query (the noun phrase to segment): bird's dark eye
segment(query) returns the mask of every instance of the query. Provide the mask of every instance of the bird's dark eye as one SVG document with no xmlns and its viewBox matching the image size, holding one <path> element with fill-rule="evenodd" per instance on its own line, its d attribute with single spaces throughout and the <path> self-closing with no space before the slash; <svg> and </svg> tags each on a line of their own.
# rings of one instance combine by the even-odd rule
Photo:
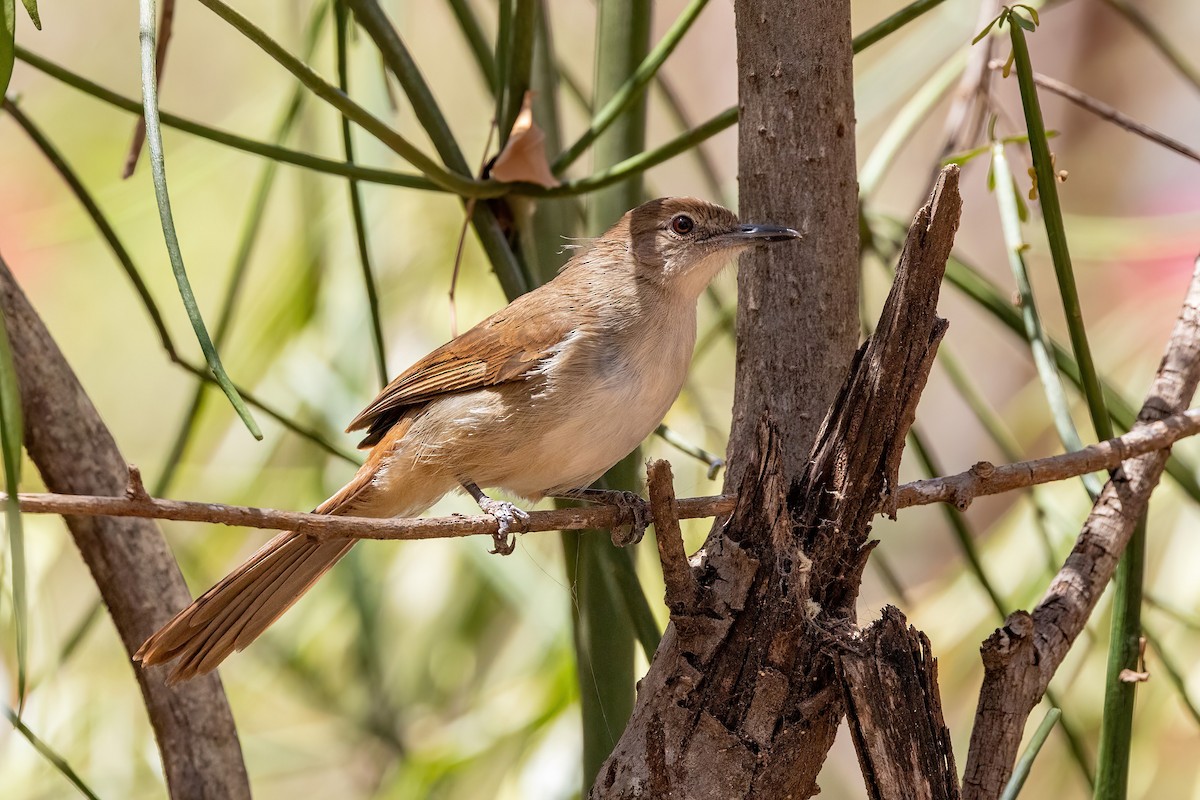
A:
<svg viewBox="0 0 1200 800">
<path fill-rule="evenodd" d="M 695 227 L 695 223 L 692 218 L 684 214 L 679 214 L 672 218 L 670 222 L 670 228 L 673 233 L 681 236 L 685 236 L 691 233 Z"/>
</svg>

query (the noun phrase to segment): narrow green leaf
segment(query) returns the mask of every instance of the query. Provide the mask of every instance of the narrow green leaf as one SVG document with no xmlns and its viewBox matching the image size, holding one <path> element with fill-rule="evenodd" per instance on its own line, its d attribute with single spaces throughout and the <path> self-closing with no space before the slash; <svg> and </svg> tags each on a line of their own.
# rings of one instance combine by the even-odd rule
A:
<svg viewBox="0 0 1200 800">
<path fill-rule="evenodd" d="M 407 161 L 436 185 L 465 197 L 497 197 L 508 191 L 503 185 L 489 181 L 478 181 L 471 178 L 468 170 L 451 166 L 449 170 L 440 165 L 395 130 L 337 89 L 246 18 L 220 0 L 198 0 L 201 4 L 210 9 L 291 73 L 318 97 L 349 117 L 358 125 Z"/>
<path fill-rule="evenodd" d="M 27 581 L 23 525 L 17 497 L 22 464 L 23 426 L 19 385 L 4 314 L 0 311 L 0 447 L 4 471 L 4 482 L 7 499 L 5 506 L 5 516 L 11 555 L 12 584 L 18 668 L 18 710 L 23 709 L 26 694 L 27 670 L 28 608 L 26 589 Z"/>
<path fill-rule="evenodd" d="M 355 238 L 368 306 L 378 379 L 381 388 L 387 384 L 389 379 L 377 284 L 371 258 L 362 198 L 357 181 L 351 178 L 348 182 L 351 211 L 355 233 Z M 348 44 L 349 10 L 343 3 L 335 3 L 335 46 L 339 87 L 342 92 L 349 94 Z M 351 120 L 342 113 L 341 128 L 344 154 L 347 163 L 354 164 L 355 160 Z"/>
<path fill-rule="evenodd" d="M 1032 21 L 1018 14 L 1011 14 L 1009 18 L 1015 20 L 1016 24 L 1025 29 L 1031 32 L 1035 31 L 1036 27 Z"/>
<path fill-rule="evenodd" d="M 916 0 L 857 36 L 852 41 L 853 52 L 857 54 L 929 11 L 941 4 L 945 0 Z"/>
<path fill-rule="evenodd" d="M 997 16 L 988 23 L 983 30 L 978 33 L 972 40 L 971 44 L 973 45 L 978 43 L 984 39 L 991 31 L 996 24 L 1000 20 L 1001 16 Z"/>
<path fill-rule="evenodd" d="M 1013 773 L 1004 789 L 1001 800 L 1016 800 L 1031 770 L 1032 766 L 1049 734 L 1061 716 L 1061 709 L 1052 707 L 1046 714 L 1014 768 Z"/>
<path fill-rule="evenodd" d="M 477 65 L 490 91 L 494 94 L 498 93 L 498 76 L 495 59 L 488 44 L 482 28 L 468 0 L 448 0 L 461 30 L 468 43 Z"/>
<path fill-rule="evenodd" d="M 15 58 L 15 7 L 14 0 L 0 0 L 0 96 L 4 95 L 10 82 Z"/>
<path fill-rule="evenodd" d="M 267 161 L 262 168 L 250 197 L 249 207 L 240 231 L 234 257 L 213 332 L 213 338 L 218 350 L 225 344 L 249 270 L 252 254 L 266 216 L 268 201 L 278 173 L 276 161 Z M 167 495 L 196 429 L 210 384 L 206 381 L 195 384 L 191 400 L 176 433 L 153 491 L 154 496 L 162 497 Z M 302 85 L 296 84 L 272 135 L 272 144 L 280 145 L 284 143 L 298 121 L 303 100 L 307 96 Z M 309 59 L 316 46 L 329 6 L 321 2 L 314 9 L 306 28 L 302 58 Z M 328 453 L 344 458 L 348 456 L 314 431 L 302 428 L 295 421 L 284 422 L 285 427 L 314 442 Z M 254 400 L 247 395 L 246 400 L 255 406 Z M 267 411 L 269 416 L 277 416 L 273 411 Z M 350 456 L 350 463 L 359 463 Z M 130 262 L 129 267 L 136 274 Z"/>
<path fill-rule="evenodd" d="M 314 171 L 354 178 L 362 181 L 422 190 L 440 192 L 444 190 L 423 176 L 349 164 L 251 139 L 207 126 L 167 112 L 159 112 L 160 123 L 165 125 L 231 148 Z M 141 102 L 112 91 L 17 45 L 15 54 L 21 61 L 67 85 L 120 109 L 140 115 L 143 111 Z"/>
<path fill-rule="evenodd" d="M 507 45 L 504 51 L 506 60 L 502 73 L 504 82 L 502 97 L 503 101 L 496 118 L 500 148 L 506 144 L 516 119 L 521 109 L 525 94 L 530 88 L 535 34 L 539 10 L 536 0 L 515 0 L 515 6 L 512 11 L 511 30 Z"/>
<path fill-rule="evenodd" d="M 1083 445 L 1075 426 L 1061 378 L 1051 354 L 1048 339 L 1040 316 L 1023 254 L 1027 247 L 1020 228 L 1023 205 L 1007 160 L 1003 143 L 995 142 L 992 146 L 992 168 L 996 174 L 997 187 L 995 193 L 1007 255 L 1019 298 L 1026 339 L 1029 345 L 1040 382 L 1060 440 L 1067 451 L 1079 451 Z M 1093 501 L 1103 487 L 1094 475 L 1086 475 L 1082 479 Z"/>
<path fill-rule="evenodd" d="M 66 760 L 28 728 L 12 708 L 5 706 L 4 712 L 6 717 L 17 731 L 29 742 L 31 746 L 74 786 L 83 796 L 92 800 L 99 800 L 97 796 L 74 770 Z"/>
<path fill-rule="evenodd" d="M 28 14 L 36 29 L 40 31 L 42 26 L 36 0 L 22 0 L 24 6 Z"/>
<path fill-rule="evenodd" d="M 859 173 L 860 196 L 866 202 L 879 187 L 887 171 L 903 147 L 914 134 L 920 125 L 926 121 L 934 108 L 958 80 L 967 64 L 969 50 L 962 48 L 953 53 L 912 95 L 894 116 L 868 157 Z"/>
<path fill-rule="evenodd" d="M 471 174 L 471 169 L 430 88 L 404 43 L 376 0 L 347 0 L 359 25 L 373 40 L 410 101 L 414 114 L 443 160 L 455 174 L 465 176 Z M 527 270 L 509 243 L 492 209 L 485 203 L 476 203 L 472 217 L 474 229 L 500 283 L 510 300 L 532 288 Z M 461 192 L 462 196 L 486 196 L 479 187 L 485 187 L 496 196 L 509 192 L 511 187 L 492 181 L 471 181 L 467 191 Z M 218 0 L 200 0 L 210 4 Z"/>
<path fill-rule="evenodd" d="M 692 0 L 661 39 L 623 83 L 607 94 L 607 99 L 596 114 L 588 130 L 570 147 L 556 158 L 551 167 L 554 174 L 559 174 L 569 166 L 628 109 L 644 97 L 644 90 L 679 43 L 707 4 L 708 0 Z M 634 114 L 640 116 L 645 115 L 643 110 Z M 644 99 L 639 105 L 644 110 Z"/>
<path fill-rule="evenodd" d="M 155 42 L 155 0 L 140 0 L 141 71 L 146 137 L 150 157 L 156 199 L 165 241 L 171 265 L 185 309 L 211 372 L 251 434 L 260 441 L 263 437 L 260 429 L 225 370 L 203 320 L 186 271 L 172 215 L 166 179 L 164 154 L 158 113 Z"/>
</svg>

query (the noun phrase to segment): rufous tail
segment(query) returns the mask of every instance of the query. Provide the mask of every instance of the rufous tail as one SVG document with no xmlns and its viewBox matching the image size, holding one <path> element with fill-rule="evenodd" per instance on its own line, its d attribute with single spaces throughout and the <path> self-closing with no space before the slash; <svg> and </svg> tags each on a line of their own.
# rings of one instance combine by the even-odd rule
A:
<svg viewBox="0 0 1200 800">
<path fill-rule="evenodd" d="M 290 607 L 353 546 L 354 540 L 322 541 L 300 533 L 285 532 L 272 539 L 243 564 L 197 599 L 147 640 L 134 657 L 148 666 L 179 660 L 167 681 L 170 685 L 210 672 L 231 654 L 246 647 Z"/>
</svg>

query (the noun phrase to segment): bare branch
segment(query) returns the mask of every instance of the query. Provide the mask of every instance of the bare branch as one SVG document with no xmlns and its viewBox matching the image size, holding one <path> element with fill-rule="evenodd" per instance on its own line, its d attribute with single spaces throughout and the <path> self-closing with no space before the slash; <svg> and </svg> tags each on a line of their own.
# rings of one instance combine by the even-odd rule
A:
<svg viewBox="0 0 1200 800">
<path fill-rule="evenodd" d="M 1072 102 L 1093 114 L 1107 120 L 1124 129 L 1160 145 L 1196 162 L 1200 162 L 1200 154 L 1186 145 L 1151 128 L 1106 104 L 1065 83 L 1034 72 L 1034 80 L 1037 85 Z M 989 65 L 990 69 L 995 70 L 1003 68 L 1003 62 L 993 60 Z"/>
<path fill-rule="evenodd" d="M 115 500 L 145 508 L 149 500 L 136 476 L 131 476 L 114 440 L 34 309 L 0 258 L 0 309 L 11 340 L 26 427 L 25 446 L 47 487 L 64 492 L 128 494 Z M 162 758 L 167 787 L 172 798 L 250 798 L 250 789 L 230 708 L 218 677 L 214 674 L 172 689 L 165 686 L 165 668 L 132 670 L 128 677 L 138 682 Z M 66 521 L 72 536 L 95 581 L 124 647 L 130 656 L 153 631 L 169 619 L 172 609 L 186 605 L 191 596 L 159 528 L 150 521 L 69 516 Z"/>
<path fill-rule="evenodd" d="M 497 520 L 484 515 L 431 518 L 380 519 L 345 516 L 329 516 L 264 508 L 150 498 L 131 474 L 130 487 L 124 496 L 105 496 L 23 492 L 18 498 L 22 512 L 85 516 L 137 517 L 219 524 L 273 530 L 302 530 L 316 537 L 398 540 L 448 538 L 497 534 Z M 1164 451 L 1177 441 L 1200 433 L 1200 408 L 1144 424 L 1121 436 L 1070 453 L 998 466 L 983 461 L 959 474 L 915 481 L 900 486 L 894 496 L 897 509 L 940 503 L 952 503 L 964 510 L 976 498 L 1114 469 L 1125 461 L 1157 451 Z M 583 507 L 531 512 L 527 532 L 612 528 L 620 512 L 612 505 L 596 505 Z M 723 516 L 733 511 L 737 499 L 730 494 L 670 500 L 676 507 L 675 520 Z"/>
<path fill-rule="evenodd" d="M 1164 468 L 1169 452 L 1162 448 L 1125 462 L 1107 483 L 1086 522 L 1071 554 L 1032 614 L 1021 610 L 1009 616 L 1004 627 L 994 632 L 980 647 L 985 671 L 963 782 L 965 800 L 998 798 L 1011 773 L 1028 715 L 1045 691 L 1113 575 L 1138 519 L 1143 515 Z M 1157 374 L 1138 418 L 1142 428 L 1154 426 L 1189 403 L 1200 380 L 1200 258 L 1197 262 L 1191 285 Z"/>
</svg>

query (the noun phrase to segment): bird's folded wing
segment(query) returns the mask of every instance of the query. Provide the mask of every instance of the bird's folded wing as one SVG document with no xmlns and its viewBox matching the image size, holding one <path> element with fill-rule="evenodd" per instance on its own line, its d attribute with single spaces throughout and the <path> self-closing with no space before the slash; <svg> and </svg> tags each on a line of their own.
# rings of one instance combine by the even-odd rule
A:
<svg viewBox="0 0 1200 800">
<path fill-rule="evenodd" d="M 360 447 L 374 445 L 406 410 L 444 395 L 474 390 L 524 378 L 545 360 L 556 353 L 573 328 L 572 313 L 559 309 L 548 309 L 535 302 L 524 302 L 530 295 L 525 295 L 509 306 L 425 357 L 393 380 L 347 427 L 348 432 L 366 428 L 368 432 Z"/>
</svg>

